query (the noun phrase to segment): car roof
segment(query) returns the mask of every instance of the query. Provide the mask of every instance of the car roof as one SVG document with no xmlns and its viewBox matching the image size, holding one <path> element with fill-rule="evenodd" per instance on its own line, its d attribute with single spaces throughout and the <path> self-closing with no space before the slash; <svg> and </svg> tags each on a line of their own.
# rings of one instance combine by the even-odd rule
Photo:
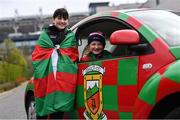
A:
<svg viewBox="0 0 180 120">
<path fill-rule="evenodd" d="M 79 25 L 94 18 L 106 16 L 108 17 L 112 17 L 112 14 L 110 13 L 123 13 L 129 15 L 127 16 L 132 16 L 133 12 L 135 13 L 139 11 L 155 11 L 153 12 L 158 11 L 171 11 L 169 10 L 155 9 L 146 8 L 143 8 L 139 9 L 130 9 L 116 10 L 105 11 L 97 13 L 93 15 L 91 15 L 89 16 L 77 23 L 73 26 L 70 28 L 73 29 Z"/>
</svg>

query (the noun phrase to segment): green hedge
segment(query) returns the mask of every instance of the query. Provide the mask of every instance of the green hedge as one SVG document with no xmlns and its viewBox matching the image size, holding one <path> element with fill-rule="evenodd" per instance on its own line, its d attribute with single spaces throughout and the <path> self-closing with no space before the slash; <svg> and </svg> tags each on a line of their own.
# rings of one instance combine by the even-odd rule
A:
<svg viewBox="0 0 180 120">
<path fill-rule="evenodd" d="M 0 83 L 1 87 L 0 90 L 2 88 L 6 90 L 8 87 L 8 89 L 13 86 L 15 86 L 24 81 L 29 79 L 32 75 L 32 69 L 28 69 L 30 68 L 30 62 L 28 62 L 28 59 L 27 59 L 29 55 L 25 55 L 23 54 L 23 50 L 17 49 L 13 41 L 9 39 L 5 39 L 0 45 L 0 79 Z"/>
<path fill-rule="evenodd" d="M 8 82 L 13 81 L 15 81 L 20 77 L 24 76 L 25 72 L 24 73 L 25 69 L 26 68 L 13 64 L 9 64 L 5 62 L 4 63 L 0 62 L 0 69 L 1 67 L 0 72 L 0 83 Z"/>
</svg>

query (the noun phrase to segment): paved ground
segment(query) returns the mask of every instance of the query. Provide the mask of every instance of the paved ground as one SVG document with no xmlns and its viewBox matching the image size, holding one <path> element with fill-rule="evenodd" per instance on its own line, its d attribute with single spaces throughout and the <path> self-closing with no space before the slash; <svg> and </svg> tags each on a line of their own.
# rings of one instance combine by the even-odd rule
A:
<svg viewBox="0 0 180 120">
<path fill-rule="evenodd" d="M 25 87 L 26 83 L 23 83 L 22 85 L 9 91 L 2 93 L 0 93 L 0 119 L 26 119 L 26 115 L 24 105 L 24 97 Z"/>
</svg>

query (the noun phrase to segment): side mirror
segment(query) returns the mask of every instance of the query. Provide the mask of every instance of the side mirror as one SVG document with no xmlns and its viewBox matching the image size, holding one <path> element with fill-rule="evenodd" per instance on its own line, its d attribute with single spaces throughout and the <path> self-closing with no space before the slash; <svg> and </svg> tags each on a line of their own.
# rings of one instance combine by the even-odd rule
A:
<svg viewBox="0 0 180 120">
<path fill-rule="evenodd" d="M 137 33 L 135 30 L 131 30 L 127 29 L 125 30 L 119 30 L 112 33 L 110 37 L 110 43 L 115 45 L 126 44 L 138 44 L 140 42 L 139 37 L 138 31 Z"/>
</svg>

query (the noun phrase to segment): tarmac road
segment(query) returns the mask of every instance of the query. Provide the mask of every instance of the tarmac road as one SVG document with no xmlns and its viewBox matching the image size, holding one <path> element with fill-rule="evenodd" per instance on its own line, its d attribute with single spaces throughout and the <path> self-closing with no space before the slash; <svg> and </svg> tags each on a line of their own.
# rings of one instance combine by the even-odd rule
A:
<svg viewBox="0 0 180 120">
<path fill-rule="evenodd" d="M 26 82 L 24 83 L 18 87 L 6 92 L 2 93 L 0 93 L 0 119 L 26 119 L 26 115 L 24 105 L 24 99 L 25 85 L 28 83 Z"/>
</svg>

